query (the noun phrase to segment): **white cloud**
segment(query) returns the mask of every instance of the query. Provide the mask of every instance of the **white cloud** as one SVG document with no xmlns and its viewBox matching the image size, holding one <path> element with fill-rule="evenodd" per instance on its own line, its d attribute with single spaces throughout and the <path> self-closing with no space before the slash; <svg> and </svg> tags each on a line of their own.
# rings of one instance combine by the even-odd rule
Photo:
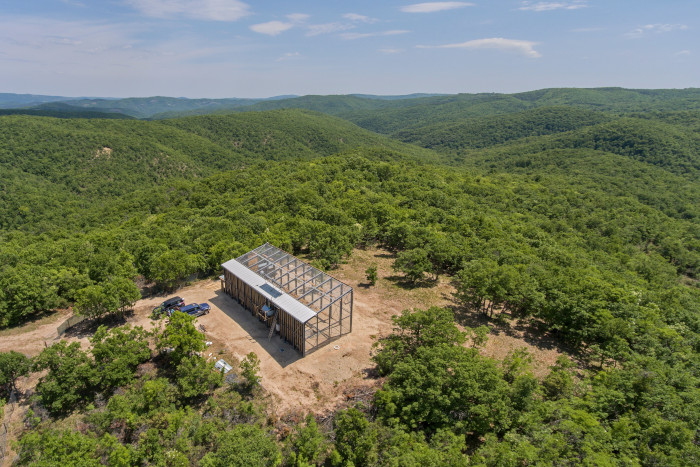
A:
<svg viewBox="0 0 700 467">
<path fill-rule="evenodd" d="M 93 74 L 85 71 L 101 67 L 112 70 L 116 68 L 138 67 L 160 60 L 170 61 L 174 57 L 179 60 L 207 56 L 212 50 L 201 45 L 186 47 L 180 42 L 159 42 L 146 47 L 134 37 L 146 31 L 144 27 L 125 24 L 108 24 L 77 21 L 66 21 L 24 17 L 0 22 L 0 40 L 5 46 L 6 57 L 11 60 L 21 59 L 26 63 L 43 67 L 51 73 L 66 74 Z"/>
<path fill-rule="evenodd" d="M 305 22 L 311 15 L 300 13 L 292 13 L 294 14 L 285 15 L 289 22 L 277 21 L 278 20 L 251 25 L 250 29 L 255 32 L 272 36 L 276 36 L 288 30 Z"/>
<path fill-rule="evenodd" d="M 14 91 L 75 96 L 106 96 L 181 95 L 188 90 L 193 93 L 222 92 L 229 84 L 219 77 L 233 75 L 241 68 L 240 61 L 231 59 L 240 53 L 249 54 L 249 49 L 238 43 L 216 43 L 181 30 L 177 39 L 157 38 L 144 39 L 152 34 L 151 23 L 115 23 L 84 21 L 65 21 L 39 17 L 17 16 L 0 17 L 0 68 L 3 72 L 3 84 Z M 218 79 L 221 87 L 216 92 L 212 86 Z"/>
<path fill-rule="evenodd" d="M 588 6 L 586 0 L 572 0 L 574 1 L 552 2 L 541 2 L 523 1 L 519 10 L 532 11 L 538 12 L 556 10 L 572 10 L 584 8 Z"/>
<path fill-rule="evenodd" d="M 301 54 L 298 52 L 289 52 L 282 55 L 282 56 L 277 59 L 277 61 L 285 61 L 295 59 L 301 57 Z"/>
<path fill-rule="evenodd" d="M 325 34 L 329 34 L 346 30 L 353 29 L 355 26 L 351 24 L 334 22 L 332 23 L 326 23 L 322 24 L 310 25 L 307 28 L 307 36 L 313 36 Z"/>
<path fill-rule="evenodd" d="M 688 26 L 683 24 L 647 24 L 634 29 L 626 34 L 627 37 L 632 38 L 639 38 L 649 34 L 655 34 L 666 33 L 679 30 L 684 30 L 688 29 Z"/>
<path fill-rule="evenodd" d="M 309 25 L 307 28 L 307 36 L 313 36 L 334 33 L 354 29 L 359 25 L 356 23 L 362 23 L 371 24 L 377 22 L 377 19 L 354 13 L 346 13 L 341 16 L 348 21 L 346 22 L 332 22 L 313 25 Z M 349 38 L 369 37 L 373 35 L 379 35 L 374 33 L 370 33 L 365 36 L 358 34 L 351 34 Z"/>
<path fill-rule="evenodd" d="M 342 39 L 352 40 L 366 38 L 370 37 L 385 36 L 389 36 L 403 34 L 411 32 L 407 30 L 387 30 L 389 31 L 384 31 L 368 33 L 349 33 L 341 34 Z"/>
<path fill-rule="evenodd" d="M 300 13 L 294 13 L 286 16 L 289 20 L 295 23 L 300 23 L 306 21 L 310 16 L 311 15 Z"/>
<path fill-rule="evenodd" d="M 687 56 L 691 55 L 691 51 L 689 50 L 683 50 L 676 52 L 672 55 L 677 56 Z"/>
<path fill-rule="evenodd" d="M 420 3 L 408 5 L 400 8 L 402 12 L 411 13 L 428 13 L 449 10 L 471 6 L 475 6 L 475 4 L 467 2 L 428 2 L 424 3 Z"/>
<path fill-rule="evenodd" d="M 258 33 L 273 36 L 279 35 L 279 34 L 292 28 L 294 24 L 290 22 L 274 21 L 269 22 L 256 24 L 249 26 L 251 30 Z"/>
<path fill-rule="evenodd" d="M 542 55 L 534 49 L 536 42 L 521 40 L 517 40 L 501 38 L 484 38 L 460 43 L 431 46 L 419 45 L 418 48 L 450 48 L 473 49 L 493 49 L 516 52 L 530 58 L 538 58 Z"/>
<path fill-rule="evenodd" d="M 404 50 L 403 49 L 391 48 L 381 48 L 383 49 L 378 49 L 379 52 L 385 54 L 398 54 L 404 52 Z"/>
<path fill-rule="evenodd" d="M 343 15 L 343 18 L 356 22 L 361 22 L 370 24 L 374 23 L 378 21 L 378 19 L 354 13 L 347 13 Z"/>
<path fill-rule="evenodd" d="M 165 18 L 181 16 L 195 19 L 217 21 L 236 21 L 251 14 L 250 7 L 245 3 L 238 0 L 124 0 L 126 4 L 131 6 L 145 15 L 158 18 Z"/>
</svg>

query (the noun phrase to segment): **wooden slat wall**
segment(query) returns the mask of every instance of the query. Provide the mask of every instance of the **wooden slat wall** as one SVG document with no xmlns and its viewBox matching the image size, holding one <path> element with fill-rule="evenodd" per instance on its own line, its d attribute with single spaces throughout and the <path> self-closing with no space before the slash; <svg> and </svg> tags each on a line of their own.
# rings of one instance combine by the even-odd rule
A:
<svg viewBox="0 0 700 467">
<path fill-rule="evenodd" d="M 261 295 L 229 271 L 224 269 L 224 291 L 233 298 L 252 314 L 262 320 L 268 328 L 271 326 L 272 318 L 267 318 L 262 310 L 262 306 L 266 304 L 271 305 L 266 298 Z M 304 336 L 304 325 L 295 319 L 283 310 L 279 310 L 278 324 L 280 325 L 280 337 L 291 344 L 292 346 L 303 354 L 305 353 Z"/>
</svg>

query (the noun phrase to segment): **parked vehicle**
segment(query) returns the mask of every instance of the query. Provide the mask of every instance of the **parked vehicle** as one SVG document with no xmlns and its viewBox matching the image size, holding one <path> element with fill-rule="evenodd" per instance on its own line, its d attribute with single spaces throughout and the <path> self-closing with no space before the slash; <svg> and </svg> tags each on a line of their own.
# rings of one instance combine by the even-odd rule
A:
<svg viewBox="0 0 700 467">
<path fill-rule="evenodd" d="M 170 315 L 173 310 L 180 309 L 185 303 L 181 297 L 177 296 L 168 299 L 163 302 L 158 306 L 154 308 L 152 313 L 152 317 L 157 318 L 162 314 L 166 314 Z"/>
<path fill-rule="evenodd" d="M 210 309 L 210 305 L 206 303 L 199 304 L 195 303 L 187 305 L 180 308 L 180 311 L 188 314 L 195 317 L 204 315 L 209 313 Z"/>
</svg>

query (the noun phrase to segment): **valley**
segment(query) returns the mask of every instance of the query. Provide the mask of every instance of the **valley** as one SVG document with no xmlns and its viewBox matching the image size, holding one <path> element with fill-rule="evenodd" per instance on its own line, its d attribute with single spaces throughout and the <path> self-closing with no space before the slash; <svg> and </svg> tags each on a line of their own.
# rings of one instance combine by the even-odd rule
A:
<svg viewBox="0 0 700 467">
<path fill-rule="evenodd" d="M 10 437 L 18 442 L 4 462 L 39 466 L 82 457 L 91 464 L 134 465 L 206 464 L 221 449 L 212 433 L 249 430 L 264 448 L 240 452 L 272 452 L 278 461 L 293 466 L 302 455 L 311 465 L 341 465 L 342 441 L 365 451 L 367 465 L 468 465 L 577 464 L 584 458 L 598 465 L 692 465 L 698 459 L 700 291 L 697 272 L 700 267 L 700 96 L 696 90 L 546 89 L 530 93 L 414 96 L 308 96 L 265 100 L 220 102 L 136 101 L 107 103 L 130 118 L 106 119 L 101 115 L 0 115 L 0 355 L 21 370 L 4 374 L 0 398 L 9 398 L 15 376 L 19 384 Z M 268 342 L 266 329 L 218 288 L 221 264 L 267 242 L 300 257 L 354 287 L 357 313 L 352 333 L 304 357 L 277 338 Z M 212 312 L 193 321 L 182 318 L 151 322 L 150 309 L 172 294 L 212 305 Z M 59 340 L 54 328 L 73 313 L 90 317 Z M 232 364 L 238 380 L 225 382 L 210 367 L 220 357 Z M 100 101 L 92 100 L 79 108 L 103 112 Z M 41 104 L 45 111 L 66 111 L 54 102 Z M 366 269 L 375 266 L 379 278 L 372 286 Z M 305 452 L 308 437 L 319 441 Z M 11 350 L 33 358 L 29 364 Z"/>
</svg>

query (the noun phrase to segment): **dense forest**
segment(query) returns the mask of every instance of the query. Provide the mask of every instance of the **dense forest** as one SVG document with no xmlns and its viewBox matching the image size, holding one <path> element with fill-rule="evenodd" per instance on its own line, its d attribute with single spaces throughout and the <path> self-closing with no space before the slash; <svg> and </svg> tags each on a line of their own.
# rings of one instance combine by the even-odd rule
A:
<svg viewBox="0 0 700 467">
<path fill-rule="evenodd" d="M 452 278 L 457 291 L 453 307 L 409 310 L 394 318 L 394 333 L 379 341 L 373 360 L 382 383 L 369 403 L 337 411 L 330 426 L 321 426 L 313 416 L 288 421 L 290 428 L 282 434 L 266 405 L 254 353 L 241 362 L 237 381 L 225 381 L 195 352 L 203 349 L 204 337 L 182 313 L 153 333 L 129 326 L 97 329 L 87 349 L 64 342 L 50 346 L 32 360 L 18 353 L 0 354 L 0 395 L 8 397 L 18 376 L 41 373 L 18 449 L 18 465 L 532 465 L 696 465 L 700 464 L 700 94 L 697 90 L 556 89 L 509 95 L 416 96 L 392 99 L 356 96 L 313 96 L 248 103 L 233 113 L 142 121 L 129 119 L 57 118 L 27 115 L 0 115 L 0 327 L 16 327 L 67 306 L 92 318 L 121 313 L 141 296 L 135 280 L 152 283 L 162 290 L 175 290 L 189 278 L 218 276 L 221 263 L 267 241 L 331 271 L 358 248 L 380 246 L 396 253 L 395 266 L 411 287 L 431 287 L 437 275 Z M 478 353 L 487 335 L 458 325 L 465 313 L 532 322 L 570 349 L 544 378 L 534 378 L 528 352 L 513 352 L 500 362 Z M 147 361 L 157 372 L 139 371 Z"/>
</svg>

